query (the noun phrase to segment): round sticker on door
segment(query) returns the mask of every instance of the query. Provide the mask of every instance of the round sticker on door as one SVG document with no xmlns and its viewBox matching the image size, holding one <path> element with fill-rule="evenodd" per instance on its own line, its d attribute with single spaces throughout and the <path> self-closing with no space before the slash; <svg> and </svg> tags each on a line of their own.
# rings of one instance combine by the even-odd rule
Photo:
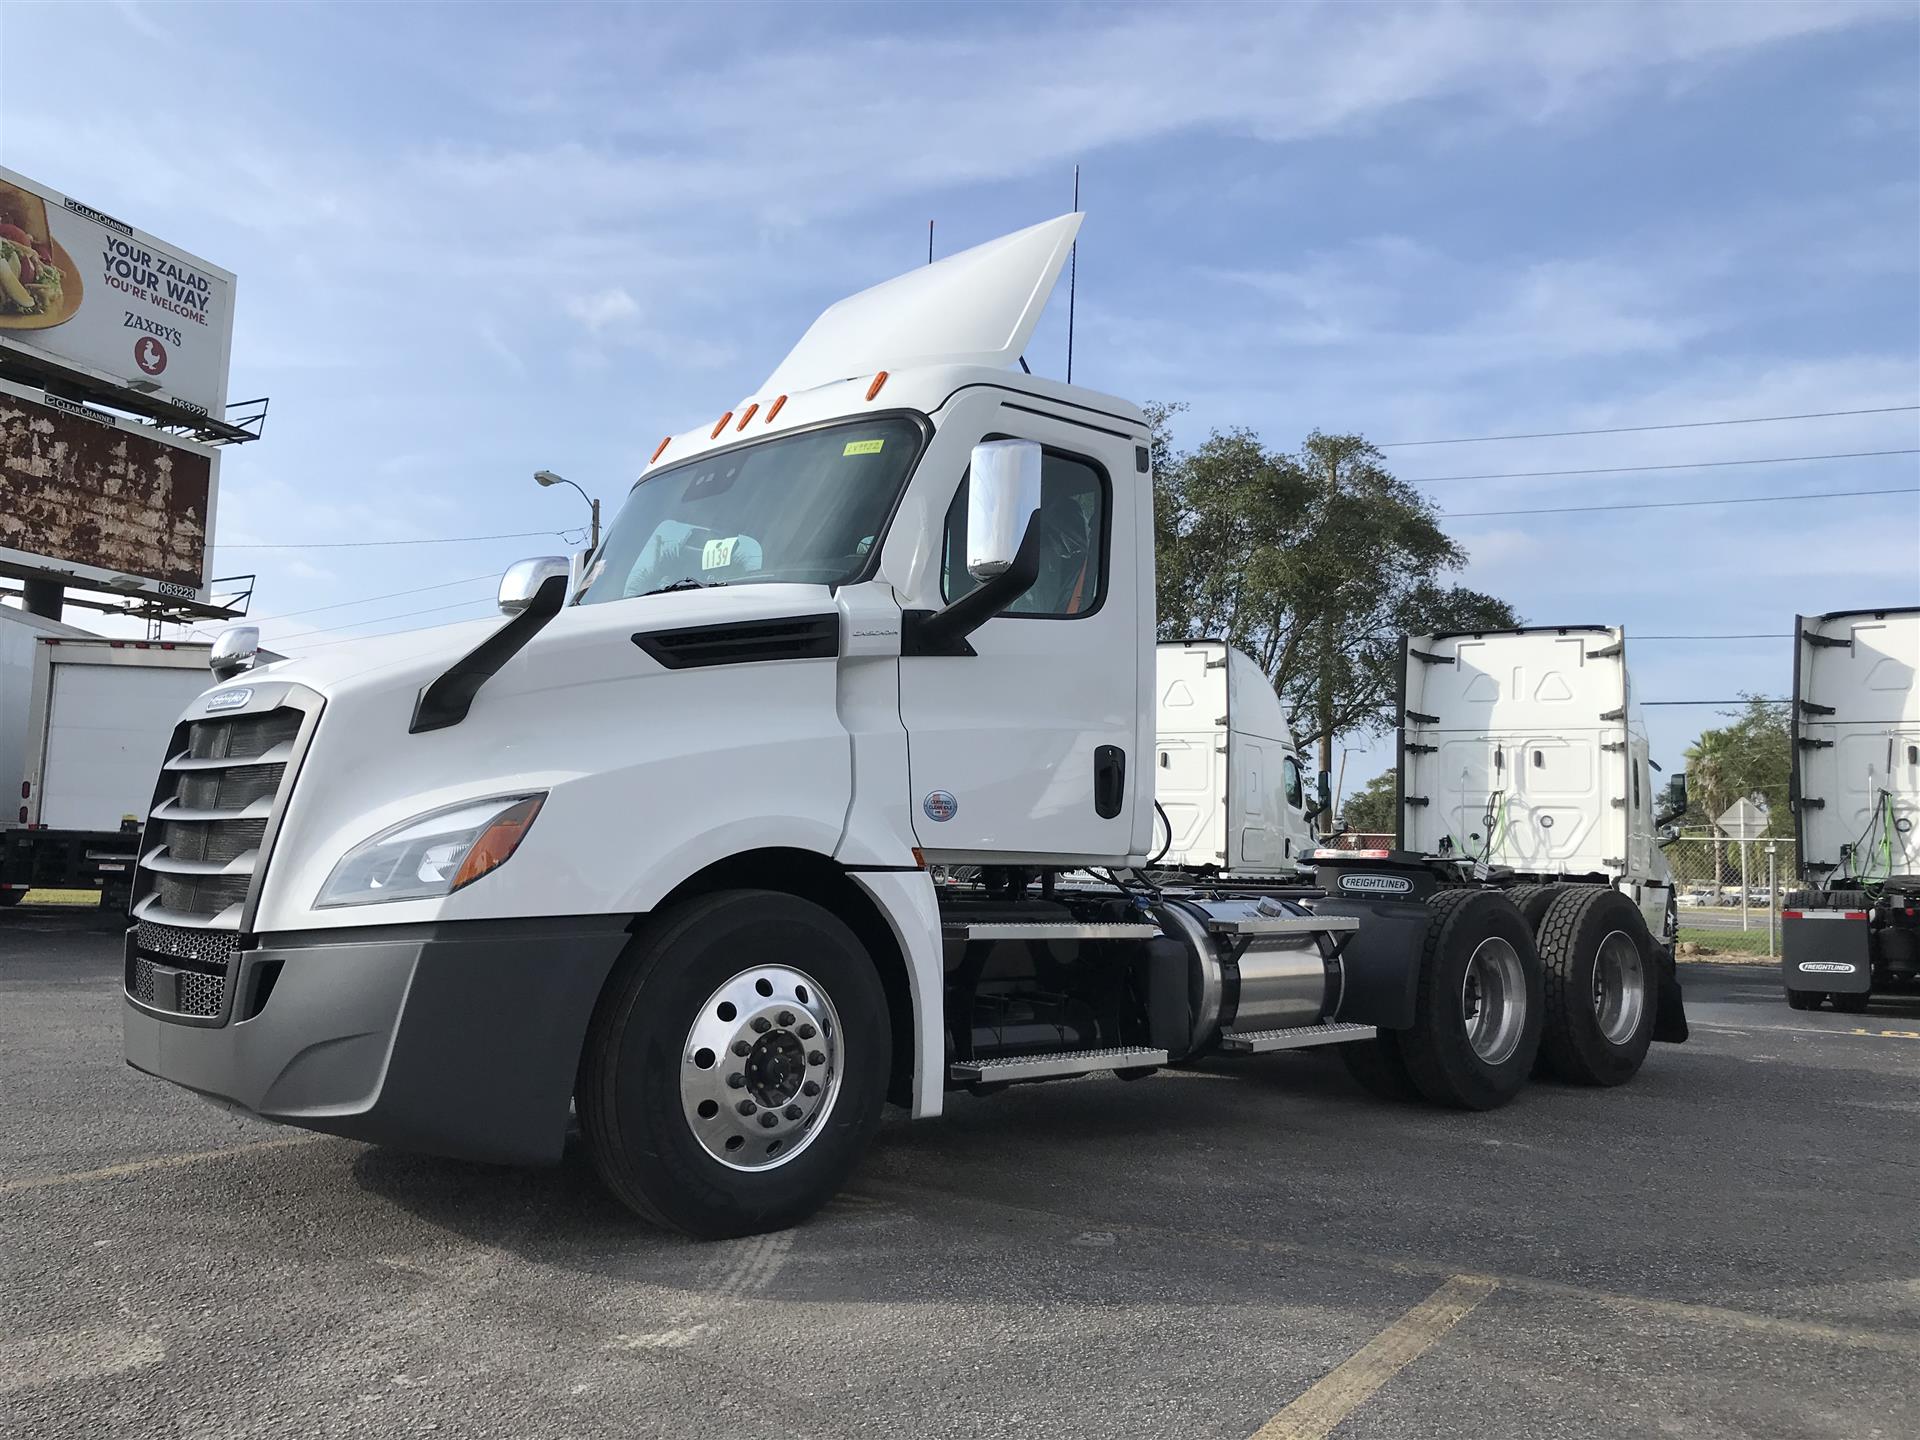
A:
<svg viewBox="0 0 1920 1440">
<path fill-rule="evenodd" d="M 1554 822 L 1552 815 L 1540 815 L 1539 821 L 1543 829 L 1551 829 Z"/>
<path fill-rule="evenodd" d="M 952 794 L 943 790 L 935 790 L 927 794 L 923 801 L 923 809 L 928 818 L 937 822 L 945 822 L 951 820 L 957 813 L 957 801 Z"/>
</svg>

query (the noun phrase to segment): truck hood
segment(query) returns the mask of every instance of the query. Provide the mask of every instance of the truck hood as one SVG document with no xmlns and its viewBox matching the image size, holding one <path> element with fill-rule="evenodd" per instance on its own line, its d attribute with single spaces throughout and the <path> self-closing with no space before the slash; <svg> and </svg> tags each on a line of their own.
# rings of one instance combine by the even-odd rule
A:
<svg viewBox="0 0 1920 1440">
<path fill-rule="evenodd" d="M 482 690 L 480 704 L 490 692 L 519 693 L 556 658 L 583 645 L 599 646 L 616 639 L 627 644 L 619 662 L 641 671 L 661 668 L 629 640 L 632 635 L 699 625 L 832 612 L 835 607 L 830 589 L 822 584 L 745 584 L 669 593 L 585 606 L 565 606 Z M 331 699 L 394 687 L 415 688 L 433 679 L 508 621 L 506 615 L 328 645 L 249 671 L 247 677 L 299 683 Z"/>
</svg>

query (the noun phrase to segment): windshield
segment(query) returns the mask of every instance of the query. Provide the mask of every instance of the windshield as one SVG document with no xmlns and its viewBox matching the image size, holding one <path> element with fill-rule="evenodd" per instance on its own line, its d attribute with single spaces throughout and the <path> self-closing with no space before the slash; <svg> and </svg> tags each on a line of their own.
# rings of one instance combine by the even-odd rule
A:
<svg viewBox="0 0 1920 1440">
<path fill-rule="evenodd" d="M 922 428 L 912 420 L 897 416 L 831 426 L 713 454 L 644 478 L 631 491 L 590 570 L 578 603 L 600 603 L 678 588 L 772 582 L 845 583 L 863 571 L 896 496 L 922 444 Z"/>
</svg>

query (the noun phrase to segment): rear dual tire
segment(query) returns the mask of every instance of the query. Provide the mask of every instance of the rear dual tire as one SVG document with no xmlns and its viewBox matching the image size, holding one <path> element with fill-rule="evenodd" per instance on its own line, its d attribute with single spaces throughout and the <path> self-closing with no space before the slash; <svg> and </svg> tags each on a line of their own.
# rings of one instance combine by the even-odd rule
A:
<svg viewBox="0 0 1920 1440">
<path fill-rule="evenodd" d="M 1657 1021 L 1660 967 L 1664 961 L 1635 902 L 1614 889 L 1568 886 L 1547 908 L 1536 933 L 1544 972 L 1546 999 L 1541 1055 L 1544 1070 L 1572 1084 L 1615 1087 L 1630 1080 L 1644 1063 Z"/>
<path fill-rule="evenodd" d="M 1339 1047 L 1350 1074 L 1366 1089 L 1387 1099 L 1421 1099 L 1452 1108 L 1487 1110 L 1507 1103 L 1525 1083 L 1540 1042 L 1543 993 L 1541 969 L 1530 926 L 1511 902 L 1494 890 L 1462 889 L 1437 892 L 1427 901 L 1432 914 L 1423 942 L 1415 1002 L 1415 1023 L 1410 1027 Z"/>
</svg>

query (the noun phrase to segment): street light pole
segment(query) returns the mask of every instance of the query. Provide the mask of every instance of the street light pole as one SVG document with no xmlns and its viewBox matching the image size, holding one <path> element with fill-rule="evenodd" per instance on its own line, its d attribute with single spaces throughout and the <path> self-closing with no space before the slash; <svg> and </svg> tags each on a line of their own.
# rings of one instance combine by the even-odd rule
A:
<svg viewBox="0 0 1920 1440">
<path fill-rule="evenodd" d="M 600 541 L 600 501 L 590 496 L 576 483 L 549 470 L 535 471 L 534 479 L 542 488 L 560 484 L 576 489 L 589 504 L 591 517 L 590 540 L 590 551 L 597 551 Z"/>
</svg>

